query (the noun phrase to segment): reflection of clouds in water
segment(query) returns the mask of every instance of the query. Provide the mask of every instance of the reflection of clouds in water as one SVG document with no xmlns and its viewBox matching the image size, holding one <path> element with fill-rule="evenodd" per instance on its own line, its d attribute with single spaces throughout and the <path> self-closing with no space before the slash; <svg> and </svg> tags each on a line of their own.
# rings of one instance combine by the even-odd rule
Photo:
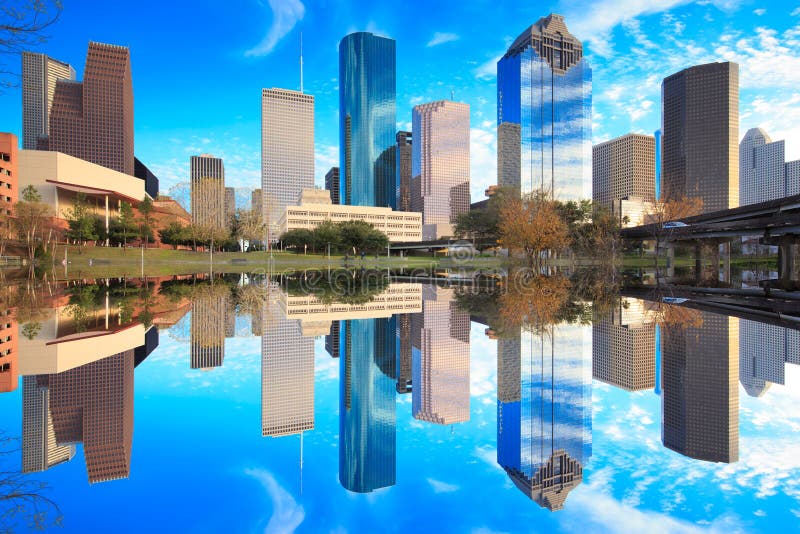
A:
<svg viewBox="0 0 800 534">
<path fill-rule="evenodd" d="M 293 496 L 277 482 L 271 472 L 261 469 L 246 469 L 244 473 L 260 482 L 270 498 L 272 509 L 272 513 L 264 530 L 265 534 L 294 532 L 302 523 L 305 518 L 305 512 L 303 506 L 297 503 Z"/>
<path fill-rule="evenodd" d="M 482 399 L 482 397 L 489 397 L 489 401 L 493 403 L 496 396 L 497 350 L 497 341 L 488 338 L 485 334 L 485 326 L 478 323 L 471 323 L 470 364 L 470 394 L 473 399 Z"/>
</svg>

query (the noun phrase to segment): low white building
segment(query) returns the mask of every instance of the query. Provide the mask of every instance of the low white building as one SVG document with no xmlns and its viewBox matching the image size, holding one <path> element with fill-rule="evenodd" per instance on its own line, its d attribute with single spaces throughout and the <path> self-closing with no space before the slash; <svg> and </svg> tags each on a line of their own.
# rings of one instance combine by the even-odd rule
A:
<svg viewBox="0 0 800 534">
<path fill-rule="evenodd" d="M 357 206 L 333 204 L 330 197 L 330 191 L 317 189 L 303 189 L 300 196 L 299 205 L 285 207 L 279 221 L 278 235 L 282 235 L 288 231 L 298 229 L 312 230 L 325 221 L 328 220 L 334 223 L 359 220 L 372 224 L 375 228 L 387 235 L 390 242 L 409 242 L 422 241 L 422 217 L 421 213 L 396 211 L 385 207 Z"/>
</svg>

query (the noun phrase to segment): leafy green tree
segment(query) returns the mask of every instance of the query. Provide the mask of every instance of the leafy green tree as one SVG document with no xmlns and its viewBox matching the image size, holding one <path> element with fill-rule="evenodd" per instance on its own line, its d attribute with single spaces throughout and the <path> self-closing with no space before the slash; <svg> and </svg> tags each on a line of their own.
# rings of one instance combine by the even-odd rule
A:
<svg viewBox="0 0 800 534">
<path fill-rule="evenodd" d="M 363 250 L 371 229 L 373 229 L 372 225 L 363 221 L 353 220 L 355 221 L 347 221 L 339 223 L 342 244 L 348 251 L 353 250 L 356 252 Z"/>
<path fill-rule="evenodd" d="M 330 246 L 330 251 L 336 251 L 340 247 L 341 237 L 341 233 L 337 225 L 328 220 L 327 220 L 316 227 L 313 231 L 313 237 L 312 241 L 314 250 L 327 251 L 328 244 Z"/>
<path fill-rule="evenodd" d="M 285 232 L 280 239 L 286 248 L 294 248 L 297 252 L 304 251 L 306 245 L 312 244 L 313 240 L 313 236 L 312 232 L 306 229 L 296 229 Z"/>
<path fill-rule="evenodd" d="M 67 233 L 67 237 L 76 241 L 81 245 L 88 241 L 96 241 L 99 237 L 96 232 L 95 217 L 84 193 L 78 193 L 72 207 L 64 213 L 69 226 Z"/>
<path fill-rule="evenodd" d="M 112 228 L 112 235 L 118 242 L 121 238 L 122 245 L 126 247 L 128 238 L 136 235 L 136 223 L 133 210 L 131 204 L 126 202 L 122 202 L 116 223 Z"/>
<path fill-rule="evenodd" d="M 189 238 L 189 229 L 176 222 L 172 222 L 167 227 L 160 230 L 159 231 L 161 242 L 170 245 L 175 249 L 180 245 L 184 245 L 191 241 Z"/>
<path fill-rule="evenodd" d="M 145 195 L 144 199 L 138 204 L 137 209 L 140 215 L 140 226 L 141 224 L 140 237 L 145 241 L 145 247 L 147 247 L 152 237 L 152 229 L 153 225 L 152 214 L 154 210 L 154 206 L 152 201 L 149 196 Z"/>
</svg>

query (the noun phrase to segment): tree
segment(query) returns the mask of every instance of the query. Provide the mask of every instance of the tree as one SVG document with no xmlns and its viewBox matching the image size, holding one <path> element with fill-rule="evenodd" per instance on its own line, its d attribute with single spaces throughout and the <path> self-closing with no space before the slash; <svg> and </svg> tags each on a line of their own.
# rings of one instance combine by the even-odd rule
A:
<svg viewBox="0 0 800 534">
<path fill-rule="evenodd" d="M 6 88 L 18 85 L 14 80 L 17 76 L 11 72 L 5 64 L 6 58 L 12 58 L 14 62 L 18 61 L 19 54 L 23 51 L 30 50 L 47 41 L 46 29 L 57 21 L 61 13 L 62 5 L 61 0 L 5 0 L 0 7 L 0 93 Z"/>
<path fill-rule="evenodd" d="M 21 193 L 21 200 L 17 202 L 14 208 L 15 217 L 14 220 L 19 237 L 25 244 L 27 252 L 28 260 L 32 265 L 34 261 L 37 242 L 43 240 L 40 234 L 44 229 L 52 215 L 49 206 L 41 201 L 41 196 L 34 186 L 28 185 Z"/>
<path fill-rule="evenodd" d="M 341 244 L 341 234 L 338 225 L 328 220 L 326 220 L 315 228 L 313 231 L 313 249 L 316 250 L 325 251 L 329 244 L 332 251 L 337 251 Z"/>
<path fill-rule="evenodd" d="M 485 208 L 481 209 L 472 209 L 468 212 L 460 215 L 457 219 L 454 231 L 457 237 L 473 238 L 478 239 L 497 239 L 499 236 L 499 225 L 500 211 L 504 203 L 508 199 L 513 199 L 518 197 L 516 190 L 508 186 L 504 186 L 496 188 L 493 195 L 489 198 Z"/>
<path fill-rule="evenodd" d="M 264 239 L 265 225 L 263 221 L 263 213 L 252 210 L 239 210 L 237 214 L 234 236 L 239 240 L 252 242 Z"/>
<path fill-rule="evenodd" d="M 71 208 L 65 211 L 65 217 L 69 226 L 67 233 L 67 237 L 77 241 L 81 245 L 90 240 L 97 240 L 99 237 L 95 231 L 95 217 L 91 210 L 86 197 L 84 193 L 78 193 Z"/>
<path fill-rule="evenodd" d="M 502 243 L 510 249 L 517 249 L 522 251 L 531 263 L 538 260 L 544 251 L 556 251 L 566 248 L 570 244 L 567 226 L 559 215 L 554 202 L 544 194 L 532 194 L 517 198 L 507 199 L 501 208 L 499 226 Z"/>
<path fill-rule="evenodd" d="M 144 199 L 139 204 L 137 208 L 141 216 L 140 220 L 141 228 L 140 235 L 144 240 L 146 248 L 152 235 L 152 214 L 154 210 L 154 206 L 152 201 L 149 196 L 145 195 Z"/>
<path fill-rule="evenodd" d="M 159 231 L 161 242 L 170 245 L 175 249 L 180 245 L 184 245 L 191 241 L 188 234 L 189 233 L 188 228 L 183 226 L 177 222 L 172 222 L 167 227 L 160 230 Z"/>
<path fill-rule="evenodd" d="M 280 239 L 284 244 L 285 247 L 290 248 L 295 248 L 297 252 L 305 250 L 305 246 L 311 244 L 313 241 L 313 236 L 312 232 L 306 229 L 294 229 L 286 232 L 282 235 Z"/>
<path fill-rule="evenodd" d="M 684 197 L 652 202 L 645 208 L 644 219 L 649 226 L 650 232 L 655 242 L 654 266 L 657 275 L 655 279 L 660 280 L 658 273 L 658 263 L 661 251 L 661 245 L 670 239 L 676 228 L 664 227 L 669 222 L 677 222 L 683 219 L 700 214 L 703 208 L 703 200 L 699 197 Z"/>
<path fill-rule="evenodd" d="M 129 236 L 134 235 L 135 231 L 135 220 L 133 210 L 131 204 L 127 202 L 121 202 L 118 218 L 114 230 L 114 235 L 117 240 L 121 237 L 123 246 L 127 246 L 127 240 Z"/>
</svg>

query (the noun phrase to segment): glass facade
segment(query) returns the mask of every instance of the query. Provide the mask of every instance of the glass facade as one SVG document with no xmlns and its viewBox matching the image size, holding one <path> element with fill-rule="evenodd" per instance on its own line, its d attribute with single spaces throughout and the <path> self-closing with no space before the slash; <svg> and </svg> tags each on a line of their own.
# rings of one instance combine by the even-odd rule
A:
<svg viewBox="0 0 800 534">
<path fill-rule="evenodd" d="M 660 129 L 655 131 L 654 135 L 655 139 L 655 198 L 660 200 L 661 190 L 661 154 L 662 136 L 662 132 Z"/>
<path fill-rule="evenodd" d="M 394 366 L 395 356 L 393 348 L 396 344 L 396 323 L 394 319 L 365 319 L 340 322 L 340 418 L 339 441 L 339 479 L 342 486 L 349 491 L 364 493 L 396 484 L 396 423 Z"/>
<path fill-rule="evenodd" d="M 342 204 L 351 205 L 390 207 L 397 210 L 399 186 L 396 169 L 396 49 L 394 40 L 364 32 L 359 32 L 345 36 L 339 44 L 340 76 L 340 165 L 340 200 Z"/>
<path fill-rule="evenodd" d="M 587 62 L 582 56 L 582 44 L 568 32 L 561 16 L 551 15 L 540 20 L 520 35 L 497 65 L 498 155 L 498 183 L 502 186 L 512 186 L 524 193 L 544 191 L 561 200 L 574 200 L 591 198 L 591 117 L 592 101 L 591 84 L 592 72 Z"/>
</svg>

